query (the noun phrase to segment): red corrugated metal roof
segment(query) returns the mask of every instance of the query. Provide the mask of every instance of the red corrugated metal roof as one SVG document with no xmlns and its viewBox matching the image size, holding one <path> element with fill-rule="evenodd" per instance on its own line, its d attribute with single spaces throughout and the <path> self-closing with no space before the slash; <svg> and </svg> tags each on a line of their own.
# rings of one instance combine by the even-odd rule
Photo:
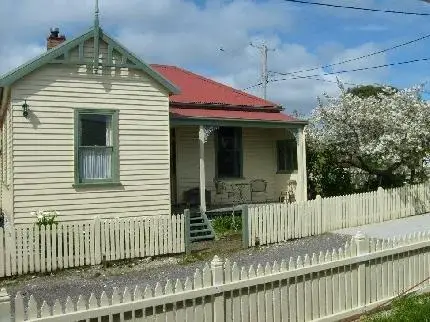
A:
<svg viewBox="0 0 430 322">
<path fill-rule="evenodd" d="M 178 119 L 185 118 L 221 119 L 238 120 L 257 121 L 280 122 L 288 122 L 297 121 L 297 119 L 283 113 L 277 112 L 260 112 L 254 111 L 232 110 L 211 109 L 197 108 L 181 108 L 171 107 L 170 110 L 171 116 Z"/>
<path fill-rule="evenodd" d="M 249 107 L 253 108 L 256 107 L 280 107 L 277 104 L 257 97 L 217 82 L 175 66 L 161 65 L 154 64 L 150 66 L 177 86 L 178 86 L 181 92 L 180 94 L 170 96 L 170 102 L 174 104 L 176 103 L 189 104 L 223 105 Z"/>
</svg>

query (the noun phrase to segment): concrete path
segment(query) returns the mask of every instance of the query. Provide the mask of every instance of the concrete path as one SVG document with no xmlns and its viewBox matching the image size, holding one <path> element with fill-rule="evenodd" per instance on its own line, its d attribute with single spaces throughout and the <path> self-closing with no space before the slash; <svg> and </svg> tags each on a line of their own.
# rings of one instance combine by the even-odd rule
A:
<svg viewBox="0 0 430 322">
<path fill-rule="evenodd" d="M 334 231 L 335 234 L 355 235 L 359 230 L 370 237 L 377 238 L 390 238 L 412 233 L 430 231 L 430 214 L 426 214 L 424 215 L 415 216 L 389 221 L 387 221 L 382 223 L 366 225 L 352 228 L 348 228 Z"/>
</svg>

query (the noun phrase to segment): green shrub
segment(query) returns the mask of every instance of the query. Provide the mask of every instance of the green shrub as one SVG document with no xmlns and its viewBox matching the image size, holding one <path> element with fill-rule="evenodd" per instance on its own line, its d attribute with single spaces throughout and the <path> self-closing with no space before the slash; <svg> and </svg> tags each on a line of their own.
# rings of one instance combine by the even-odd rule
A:
<svg viewBox="0 0 430 322">
<path fill-rule="evenodd" d="M 212 227 L 214 228 L 216 236 L 222 236 L 234 233 L 241 231 L 242 227 L 242 223 L 241 216 L 233 215 L 221 215 L 223 216 L 218 216 L 213 219 L 212 222 Z"/>
<path fill-rule="evenodd" d="M 413 322 L 418 321 L 423 322 L 430 321 L 430 297 L 427 293 L 423 295 L 413 295 L 405 296 L 394 301 L 393 302 L 390 310 L 385 312 L 378 313 L 368 317 L 363 321 L 370 322 Z"/>
</svg>

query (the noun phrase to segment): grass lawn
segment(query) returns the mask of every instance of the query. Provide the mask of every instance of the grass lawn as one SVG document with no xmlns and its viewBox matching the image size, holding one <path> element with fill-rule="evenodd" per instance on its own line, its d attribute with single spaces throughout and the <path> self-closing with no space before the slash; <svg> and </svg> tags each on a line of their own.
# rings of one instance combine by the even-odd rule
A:
<svg viewBox="0 0 430 322">
<path fill-rule="evenodd" d="M 427 294 L 417 295 L 408 295 L 393 301 L 391 306 L 388 310 L 376 313 L 372 315 L 362 317 L 360 321 L 369 322 L 423 322 L 430 321 L 430 295 L 428 292 Z"/>
</svg>

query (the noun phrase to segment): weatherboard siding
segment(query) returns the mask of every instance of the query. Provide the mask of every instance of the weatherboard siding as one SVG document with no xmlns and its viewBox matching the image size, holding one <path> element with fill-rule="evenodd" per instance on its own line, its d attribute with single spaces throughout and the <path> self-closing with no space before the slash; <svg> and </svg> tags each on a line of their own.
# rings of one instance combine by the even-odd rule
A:
<svg viewBox="0 0 430 322">
<path fill-rule="evenodd" d="M 121 217 L 163 215 L 170 215 L 169 154 L 169 131 L 168 94 L 140 71 L 124 69 L 105 69 L 96 75 L 87 71 L 86 66 L 49 65 L 34 72 L 17 82 L 12 88 L 12 102 L 14 121 L 13 151 L 14 173 L 13 179 L 15 223 L 33 223 L 35 218 L 30 217 L 30 211 L 38 209 L 55 209 L 61 213 L 61 221 L 81 220 L 90 219 L 98 215 L 105 217 Z M 119 109 L 119 149 L 120 187 L 73 188 L 74 180 L 74 108 L 97 109 Z M 30 114 L 28 120 L 22 116 L 21 105 L 25 98 L 30 106 Z"/>
<path fill-rule="evenodd" d="M 277 161 L 276 140 L 281 140 L 286 138 L 286 129 L 279 129 L 244 127 L 242 131 L 243 159 L 243 178 L 239 179 L 224 179 L 225 182 L 232 183 L 248 183 L 252 180 L 257 179 L 263 179 L 267 181 L 267 196 L 269 200 L 278 200 L 281 191 L 286 189 L 289 180 L 297 180 L 297 176 L 295 173 L 289 174 L 277 174 Z M 185 126 L 176 128 L 177 178 L 177 197 L 179 202 L 184 202 L 184 192 L 193 188 L 199 187 L 199 157 L 198 126 Z M 211 191 L 211 197 L 212 203 L 217 204 L 228 203 L 224 195 L 216 195 L 214 179 L 216 175 L 215 154 L 215 139 L 216 131 L 209 137 L 205 147 L 205 158 L 206 188 Z"/>
</svg>

